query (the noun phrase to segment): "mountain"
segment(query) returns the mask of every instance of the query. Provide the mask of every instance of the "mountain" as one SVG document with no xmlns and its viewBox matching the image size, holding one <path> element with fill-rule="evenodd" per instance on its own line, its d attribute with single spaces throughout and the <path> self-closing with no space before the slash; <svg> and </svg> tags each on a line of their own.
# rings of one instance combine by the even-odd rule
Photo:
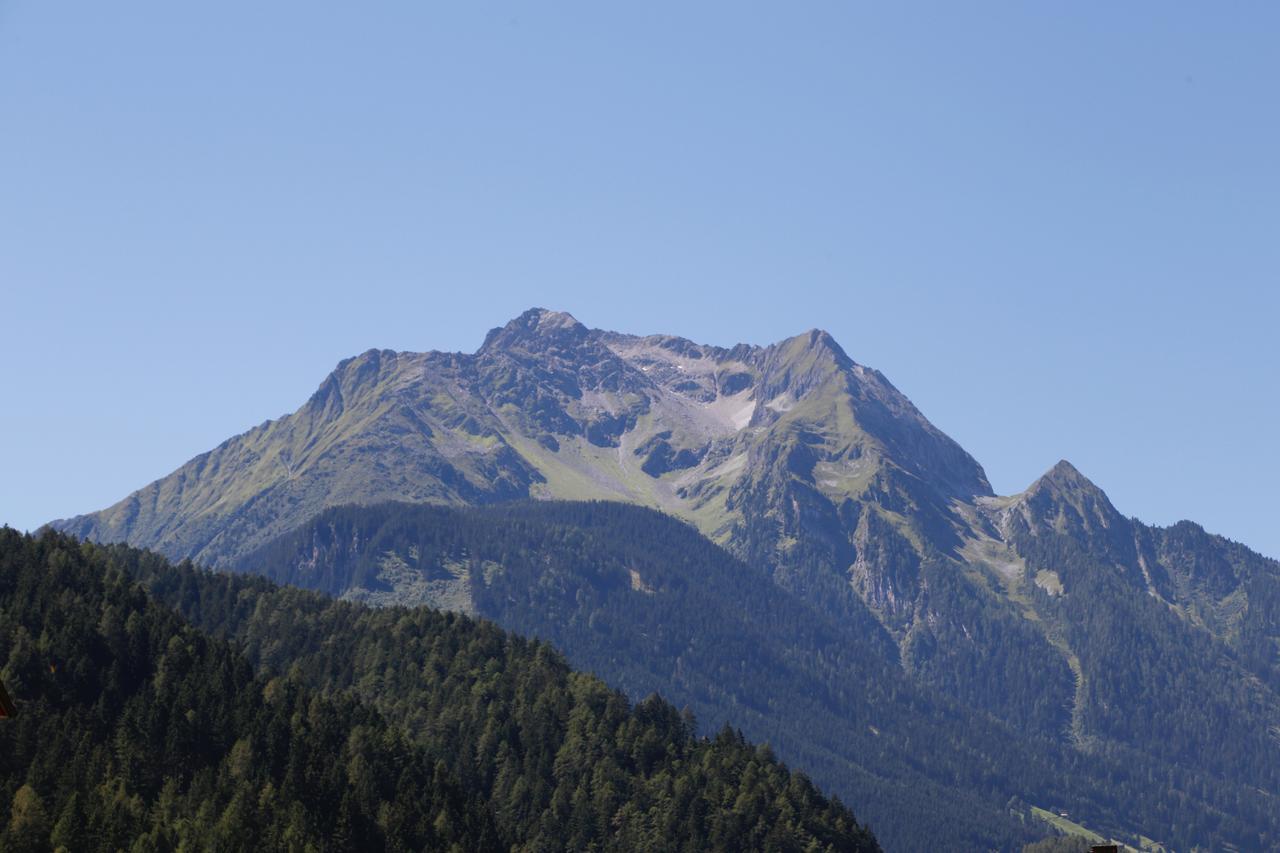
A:
<svg viewBox="0 0 1280 853">
<path fill-rule="evenodd" d="M 694 711 L 709 732 L 728 720 L 811 773 L 819 783 L 855 803 L 888 849 L 1015 848 L 1047 832 L 1032 819 L 1032 804 L 1052 804 L 1117 837 L 1139 838 L 1141 828 L 1181 826 L 1164 838 L 1180 845 L 1192 838 L 1252 848 L 1272 827 L 1271 800 L 1241 781 L 1187 770 L 1160 756 L 1101 747 L 1087 751 L 1069 737 L 1048 738 L 992 717 L 923 683 L 901 666 L 892 639 L 865 608 L 838 619 L 771 583 L 768 570 L 742 562 L 679 521 L 652 510 L 614 503 L 538 502 L 476 508 L 386 505 L 334 509 L 246 558 L 236 569 L 357 601 L 427 604 L 478 614 L 519 633 L 543 638 L 564 651 L 572 663 L 639 697 L 655 691 Z M 1032 679 L 1003 685 L 1010 706 L 1043 704 L 1043 682 Z M 1064 733 L 1071 724 L 1071 690 L 1054 698 Z M 1035 658 L 1033 650 L 1013 644 L 1002 654 L 1022 656 L 1047 669 L 1055 658 Z M 1161 785 L 1142 784 L 1158 775 Z"/>
<path fill-rule="evenodd" d="M 342 363 L 298 412 L 240 435 L 104 511 L 56 523 L 57 528 L 97 541 L 126 541 L 228 569 L 309 531 L 312 520 L 333 507 L 401 502 L 475 508 L 531 499 L 612 500 L 653 508 L 683 521 L 736 557 L 743 580 L 778 601 L 796 602 L 826 624 L 839 625 L 846 653 L 880 661 L 912 688 L 987 717 L 1027 740 L 1116 770 L 1115 787 L 1155 800 L 1125 831 L 1180 845 L 1230 843 L 1253 849 L 1279 837 L 1280 697 L 1280 564 L 1187 523 L 1158 529 L 1121 515 L 1100 489 L 1063 462 L 1018 496 L 994 496 L 980 465 L 930 423 L 881 373 L 854 362 L 827 333 L 815 330 L 770 346 L 711 347 L 668 336 L 640 337 L 588 329 L 566 314 L 535 309 L 491 332 L 476 354 L 370 352 Z M 330 592 L 386 603 L 429 599 L 443 606 L 481 606 L 439 566 Z M 616 662 L 591 664 L 620 680 L 643 664 L 619 643 Z M 561 643 L 582 611 L 563 608 Z M 669 695 L 683 689 L 670 671 L 658 685 Z M 460 599 L 432 598 L 436 588 L 452 588 Z M 270 573 L 294 570 L 260 563 L 249 568 Z"/>
<path fill-rule="evenodd" d="M 1154 528 L 1120 516 L 1102 491 L 1064 461 L 993 516 L 1003 535 L 1027 565 L 1021 580 L 1034 582 L 1033 611 L 1064 643 L 1078 676 L 1071 734 L 1085 749 L 1122 756 L 1133 750 L 1186 769 L 1252 785 L 1274 797 L 1280 786 L 1280 683 L 1276 678 L 1280 565 L 1186 522 L 1167 529 Z"/>
<path fill-rule="evenodd" d="M 816 330 L 768 347 L 715 348 L 665 336 L 643 338 L 589 330 L 567 314 L 534 309 L 490 333 L 475 355 L 376 351 L 342 362 L 299 411 L 235 437 L 104 511 L 56 523 L 59 529 L 99 541 L 125 541 L 214 566 L 224 565 L 332 505 L 386 501 L 482 504 L 522 497 L 621 500 L 649 505 L 690 520 L 712 538 L 723 541 L 746 516 L 741 508 L 776 486 L 780 493 L 767 496 L 780 540 L 795 532 L 796 511 L 825 511 L 867 490 L 920 504 L 922 523 L 938 524 L 948 497 L 991 493 L 981 467 L 933 426 L 880 374 L 853 363 L 827 334 Z"/>
<path fill-rule="evenodd" d="M 940 697 L 922 695 L 896 665 L 891 642 L 868 612 L 863 623 L 829 617 L 772 584 L 766 572 L 737 560 L 686 525 L 652 510 L 615 503 L 545 502 L 473 509 L 398 504 L 334 509 L 245 559 L 238 569 L 259 572 L 277 581 L 359 601 L 430 604 L 474 613 L 521 634 L 542 638 L 565 652 L 571 663 L 638 697 L 656 692 L 694 712 L 708 734 L 730 722 L 755 739 L 768 741 L 781 756 L 857 807 L 889 849 L 999 845 L 1012 849 L 1039 836 L 1007 812 L 1005 789 L 986 790 L 985 757 L 994 751 L 1014 776 L 1039 759 L 1033 748 L 1006 749 L 1010 733 Z M 1054 789 L 1055 774 L 1043 763 L 1018 790 Z M 929 770 L 921 772 L 917 752 L 930 750 Z M 1047 800 L 1064 800 L 1067 786 L 1060 786 Z"/>
<path fill-rule="evenodd" d="M 688 720 L 656 697 L 633 706 L 598 680 L 571 672 L 553 651 L 478 622 L 424 609 L 375 611 L 247 578 L 210 575 L 132 549 L 92 547 L 53 533 L 38 538 L 0 528 L 0 635 L 14 638 L 2 672 L 18 703 L 17 717 L 0 725 L 0 848 L 7 850 L 172 850 L 176 849 L 445 850 L 625 849 L 878 851 L 879 847 L 846 809 L 728 728 L 711 739 L 695 740 Z M 193 624 L 159 603 L 167 598 L 193 617 Z"/>
</svg>

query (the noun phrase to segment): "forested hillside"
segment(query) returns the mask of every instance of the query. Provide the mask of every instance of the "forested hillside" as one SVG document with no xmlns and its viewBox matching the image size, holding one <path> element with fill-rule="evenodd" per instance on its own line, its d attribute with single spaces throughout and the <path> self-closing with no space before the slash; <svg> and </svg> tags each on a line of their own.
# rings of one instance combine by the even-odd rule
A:
<svg viewBox="0 0 1280 853">
<path fill-rule="evenodd" d="M 251 579 L 215 576 L 125 547 L 102 548 L 51 533 L 36 538 L 0 529 L 0 636 L 9 645 L 1 674 L 18 704 L 17 718 L 0 724 L 0 823 L 4 850 L 314 849 L 319 850 L 510 849 L 875 850 L 875 842 L 846 808 L 728 728 L 706 741 L 691 736 L 691 722 L 657 697 L 634 706 L 594 678 L 572 672 L 552 649 L 471 619 L 422 609 L 376 611 Z M 195 626 L 157 602 L 145 587 L 183 607 Z"/>
<path fill-rule="evenodd" d="M 567 653 L 573 665 L 599 675 L 637 699 L 657 690 L 695 712 L 709 734 L 725 723 L 740 726 L 858 806 L 887 844 L 910 850 L 945 844 L 1016 846 L 1043 833 L 1007 811 L 1008 790 L 1059 789 L 1042 763 L 1025 744 L 1009 744 L 1009 732 L 942 699 L 920 695 L 891 659 L 886 637 L 878 647 L 861 638 L 878 625 L 847 626 L 815 612 L 678 521 L 652 511 L 611 503 L 538 503 L 476 511 L 399 505 L 336 510 L 245 561 L 276 579 L 333 593 L 352 590 L 387 596 L 431 588 L 520 634 L 542 637 Z M 355 642 L 394 654 L 389 619 L 371 614 Z M 994 760 L 1018 778 L 994 780 L 988 766 Z M 256 614 L 247 613 L 237 635 L 249 637 Z M 371 653 L 351 651 L 358 668 Z M 1027 766 L 1040 767 L 1038 776 L 1026 774 Z"/>
<path fill-rule="evenodd" d="M 1065 732 L 1058 738 L 1031 736 L 911 680 L 879 625 L 835 620 L 771 583 L 768 574 L 734 558 L 679 522 L 654 511 L 614 503 L 542 503 L 471 509 L 394 505 L 334 509 L 247 559 L 242 568 L 269 573 L 279 580 L 361 598 L 433 600 L 472 610 L 513 630 L 551 640 L 572 662 L 641 697 L 656 688 L 712 726 L 728 719 L 853 802 L 889 847 L 925 849 L 942 845 L 1014 847 L 1045 833 L 1044 826 L 1031 822 L 1028 805 L 1061 806 L 1099 830 L 1137 841 L 1139 833 L 1181 846 L 1216 840 L 1253 848 L 1276 831 L 1270 796 L 1237 780 L 1169 764 L 1135 751 L 1078 749 Z M 1010 704 L 1042 702 L 1035 679 L 1005 684 Z M 1028 659 L 1023 668 L 1054 665 L 1057 653 L 1054 658 Z M 1015 644 L 1004 655 L 1028 654 Z"/>
<path fill-rule="evenodd" d="M 1082 675 L 1072 732 L 1089 750 L 1132 762 L 1140 754 L 1179 768 L 1180 772 L 1243 783 L 1265 793 L 1274 810 L 1280 808 L 1280 698 L 1276 691 L 1276 640 L 1280 625 L 1274 603 L 1280 599 L 1280 565 L 1186 523 L 1162 530 L 1120 516 L 1101 490 L 1064 462 L 1003 512 L 1004 535 L 1026 561 L 1027 575 L 1052 576 L 1054 592 L 1036 586 L 1032 602 L 1043 624 L 1054 626 L 1078 662 Z"/>
</svg>

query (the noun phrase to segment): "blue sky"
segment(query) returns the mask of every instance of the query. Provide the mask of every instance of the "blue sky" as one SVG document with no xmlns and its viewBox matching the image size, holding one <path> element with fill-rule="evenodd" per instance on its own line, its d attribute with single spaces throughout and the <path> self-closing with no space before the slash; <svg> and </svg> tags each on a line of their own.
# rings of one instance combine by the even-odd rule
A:
<svg viewBox="0 0 1280 853">
<path fill-rule="evenodd" d="M 535 304 L 570 311 L 588 325 L 639 333 L 665 331 L 712 343 L 769 342 L 815 326 L 827 328 L 856 360 L 879 368 L 984 465 L 998 492 L 1017 492 L 1063 456 L 1106 489 L 1121 511 L 1158 524 L 1187 518 L 1280 557 L 1276 509 L 1280 294 L 1279 6 L 1146 3 L 463 4 L 161 3 L 94 4 L 4 0 L 0 5 L 0 336 L 6 401 L 0 413 L 0 520 L 21 528 L 106 505 L 237 432 L 298 407 L 339 359 L 370 348 L 474 350 L 487 330 Z"/>
</svg>

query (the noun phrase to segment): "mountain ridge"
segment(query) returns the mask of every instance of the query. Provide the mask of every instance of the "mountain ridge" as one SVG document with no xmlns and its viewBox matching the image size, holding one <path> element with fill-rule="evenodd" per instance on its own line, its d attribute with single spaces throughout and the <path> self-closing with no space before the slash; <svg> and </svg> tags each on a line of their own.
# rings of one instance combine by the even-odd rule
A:
<svg viewBox="0 0 1280 853">
<path fill-rule="evenodd" d="M 909 462 L 909 473 L 941 485 L 953 494 L 990 492 L 982 468 L 931 424 L 881 374 L 854 363 L 825 331 L 813 330 L 769 346 L 709 347 L 671 336 L 634 336 L 590 330 L 566 313 L 532 309 L 489 333 L 476 353 L 405 353 L 372 349 L 339 363 L 298 411 L 244 432 L 103 511 L 55 521 L 52 526 L 93 539 L 126 541 L 217 565 L 263 540 L 242 544 L 240 515 L 273 535 L 276 514 L 298 523 L 328 504 L 393 499 L 449 503 L 483 503 L 520 497 L 611 498 L 646 503 L 691 520 L 711 536 L 725 535 L 724 488 L 736 480 L 741 456 L 759 443 L 742 439 L 787 422 L 796 406 L 825 394 L 855 405 L 868 421 L 866 445 L 879 457 L 896 455 Z M 403 445 L 400 460 L 409 463 L 395 478 L 369 476 L 360 454 L 388 453 L 393 440 Z M 846 441 L 832 449 L 834 466 L 863 451 Z M 374 484 L 354 485 L 351 471 Z"/>
</svg>

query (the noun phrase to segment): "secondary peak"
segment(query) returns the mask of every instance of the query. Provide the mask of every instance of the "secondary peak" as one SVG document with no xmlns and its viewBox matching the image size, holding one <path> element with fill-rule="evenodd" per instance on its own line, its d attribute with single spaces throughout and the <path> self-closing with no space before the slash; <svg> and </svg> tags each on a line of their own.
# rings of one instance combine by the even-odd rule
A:
<svg viewBox="0 0 1280 853">
<path fill-rule="evenodd" d="M 589 331 L 569 313 L 539 308 L 532 308 L 508 322 L 505 326 L 491 330 L 486 337 L 482 350 L 527 346 L 554 341 L 581 340 Z"/>
</svg>

